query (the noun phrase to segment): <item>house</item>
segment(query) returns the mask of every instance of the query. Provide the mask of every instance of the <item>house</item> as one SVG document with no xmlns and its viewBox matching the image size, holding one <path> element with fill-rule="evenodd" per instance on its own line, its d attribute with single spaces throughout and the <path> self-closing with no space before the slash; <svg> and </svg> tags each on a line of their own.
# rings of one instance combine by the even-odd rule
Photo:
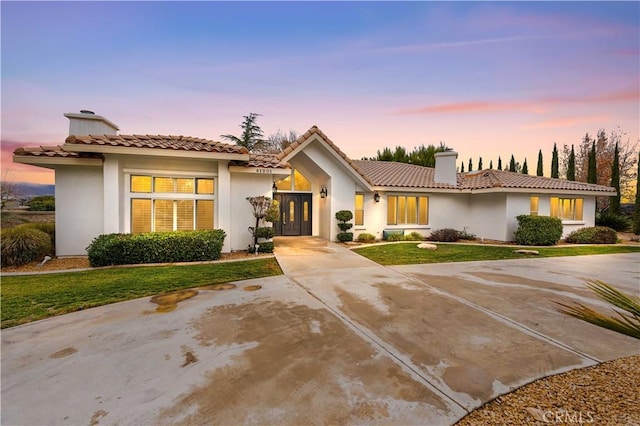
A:
<svg viewBox="0 0 640 426">
<path fill-rule="evenodd" d="M 70 121 L 70 135 L 61 146 L 15 149 L 13 161 L 54 169 L 56 182 L 56 248 L 58 256 L 85 255 L 88 244 L 99 234 L 221 228 L 228 234 L 222 252 L 246 249 L 252 240 L 247 228 L 255 222 L 246 197 L 264 195 L 280 201 L 281 221 L 275 224 L 276 235 L 314 235 L 334 241 L 339 231 L 334 214 L 341 209 L 354 212 L 354 234 L 366 232 L 381 238 L 384 231 L 418 232 L 426 236 L 433 230 L 444 228 L 466 229 L 479 237 L 505 241 L 512 240 L 517 226 L 516 216 L 523 214 L 551 215 L 562 218 L 565 235 L 577 228 L 595 225 L 595 196 L 614 196 L 615 189 L 603 186 L 492 170 L 456 173 L 457 152 L 449 151 L 437 154 L 435 168 L 400 163 L 352 160 L 335 145 L 320 129 L 314 126 L 279 155 L 250 154 L 244 147 L 184 136 L 140 135 L 120 135 L 117 126 L 110 121 L 89 111 L 64 114 Z"/>
</svg>

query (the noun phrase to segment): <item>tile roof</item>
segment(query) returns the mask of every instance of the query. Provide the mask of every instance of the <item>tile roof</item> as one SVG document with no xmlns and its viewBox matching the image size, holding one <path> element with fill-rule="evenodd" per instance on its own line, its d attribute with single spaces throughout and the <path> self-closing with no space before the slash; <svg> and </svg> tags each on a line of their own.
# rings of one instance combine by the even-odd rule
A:
<svg viewBox="0 0 640 426">
<path fill-rule="evenodd" d="M 290 168 L 289 164 L 285 162 L 281 162 L 279 156 L 275 154 L 264 154 L 250 153 L 250 157 L 249 161 L 234 161 L 230 162 L 230 165 L 237 166 L 255 167 L 262 168 Z"/>
<path fill-rule="evenodd" d="M 222 143 L 200 138 L 181 136 L 145 135 L 114 135 L 96 135 L 76 136 L 72 135 L 68 137 L 65 142 L 66 144 L 129 147 L 179 150 L 190 151 L 198 151 L 241 154 L 248 154 L 247 148 L 241 146 Z"/>
<path fill-rule="evenodd" d="M 482 189 L 498 187 L 508 188 L 558 190 L 603 192 L 604 193 L 613 193 L 615 190 L 611 187 L 574 181 L 527 175 L 513 172 L 494 170 L 487 170 L 468 172 L 460 179 L 460 174 L 458 180 L 460 189 Z"/>
<path fill-rule="evenodd" d="M 87 153 L 80 153 L 65 151 L 62 146 L 55 146 L 22 147 L 13 150 L 15 155 L 24 156 L 47 157 L 76 158 L 102 158 L 101 154 Z"/>
<path fill-rule="evenodd" d="M 389 187 L 422 188 L 455 189 L 455 186 L 448 184 L 440 184 L 434 182 L 435 169 L 411 164 L 395 162 L 362 160 L 352 161 L 374 186 Z"/>
</svg>

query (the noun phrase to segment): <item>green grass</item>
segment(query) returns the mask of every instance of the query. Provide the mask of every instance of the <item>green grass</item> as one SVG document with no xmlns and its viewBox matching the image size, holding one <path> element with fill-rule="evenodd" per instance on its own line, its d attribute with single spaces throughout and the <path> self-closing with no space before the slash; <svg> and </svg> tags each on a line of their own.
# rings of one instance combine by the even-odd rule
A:
<svg viewBox="0 0 640 426">
<path fill-rule="evenodd" d="M 608 246 L 569 246 L 549 247 L 545 248 L 512 246 L 507 247 L 484 245 L 437 244 L 438 249 L 434 251 L 417 248 L 417 244 L 397 243 L 399 244 L 384 244 L 355 249 L 355 252 L 376 262 L 383 265 L 392 265 L 473 261 L 509 259 L 514 259 L 530 257 L 551 257 L 640 252 L 640 246 L 628 246 L 622 245 Z M 513 253 L 518 249 L 532 249 L 539 252 L 539 256 L 524 255 Z"/>
<path fill-rule="evenodd" d="M 1 301 L 1 327 L 5 328 L 53 316 L 88 308 L 176 290 L 246 279 L 278 275 L 282 273 L 274 258 L 247 261 L 179 266 L 133 267 L 95 270 L 82 272 L 2 277 L 2 284 L 0 289 Z"/>
</svg>

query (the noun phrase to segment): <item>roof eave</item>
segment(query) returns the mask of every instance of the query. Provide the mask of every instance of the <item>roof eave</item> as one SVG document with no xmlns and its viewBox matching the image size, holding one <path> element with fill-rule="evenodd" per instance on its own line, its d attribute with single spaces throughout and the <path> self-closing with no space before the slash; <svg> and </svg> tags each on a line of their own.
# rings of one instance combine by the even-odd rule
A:
<svg viewBox="0 0 640 426">
<path fill-rule="evenodd" d="M 192 158 L 218 160 L 234 160 L 247 161 L 251 158 L 249 154 L 202 151 L 194 151 L 166 148 L 130 147 L 95 145 L 73 144 L 65 143 L 63 146 L 64 151 L 75 152 L 134 155 L 145 155 L 163 157 L 171 157 Z"/>
<path fill-rule="evenodd" d="M 13 162 L 16 163 L 32 165 L 47 168 L 54 168 L 60 165 L 71 165 L 94 166 L 102 166 L 104 160 L 97 158 L 85 158 L 71 157 L 49 156 L 18 155 L 17 155 L 13 154 Z"/>
</svg>

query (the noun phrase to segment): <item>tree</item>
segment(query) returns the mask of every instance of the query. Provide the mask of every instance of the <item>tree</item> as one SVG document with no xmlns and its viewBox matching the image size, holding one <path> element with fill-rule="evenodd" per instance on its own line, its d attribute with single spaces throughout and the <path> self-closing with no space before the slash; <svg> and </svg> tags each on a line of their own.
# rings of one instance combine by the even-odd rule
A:
<svg viewBox="0 0 640 426">
<path fill-rule="evenodd" d="M 615 146 L 614 157 L 611 173 L 611 185 L 616 191 L 616 196 L 610 197 L 609 212 L 613 214 L 620 214 L 620 186 L 619 153 L 618 145 L 617 142 Z"/>
<path fill-rule="evenodd" d="M 460 171 L 461 173 L 465 173 L 464 164 L 465 163 L 461 163 L 461 167 Z"/>
<path fill-rule="evenodd" d="M 248 227 L 253 237 L 253 245 L 250 249 L 250 251 L 255 251 L 259 239 L 262 238 L 269 239 L 273 237 L 273 228 L 271 227 L 260 226 L 262 220 L 263 222 L 266 216 L 271 214 L 271 208 L 273 202 L 271 198 L 263 196 L 258 196 L 254 197 L 246 197 L 247 201 L 252 205 L 252 212 L 255 218 L 255 227 Z"/>
<path fill-rule="evenodd" d="M 521 172 L 523 174 L 528 174 L 528 169 L 527 160 L 525 157 Z"/>
<path fill-rule="evenodd" d="M 261 128 L 256 124 L 257 118 L 261 114 L 251 113 L 247 116 L 243 116 L 244 120 L 240 126 L 243 130 L 242 135 L 239 137 L 228 134 L 219 136 L 222 138 L 244 147 L 249 151 L 253 151 L 254 149 L 258 149 L 266 142 L 263 138 L 264 134 Z"/>
<path fill-rule="evenodd" d="M 393 152 L 389 147 L 385 147 L 382 151 L 378 150 L 375 157 L 368 158 L 368 160 L 379 161 L 392 161 L 415 164 L 426 167 L 435 167 L 435 153 L 444 152 L 450 149 L 441 141 L 439 147 L 431 144 L 427 146 L 421 145 L 409 153 L 403 147 L 397 146 Z M 362 159 L 367 159 L 366 157 Z"/>
<path fill-rule="evenodd" d="M 470 173 L 473 169 L 472 159 L 470 158 L 469 161 L 468 170 Z"/>
<path fill-rule="evenodd" d="M 511 155 L 511 157 L 509 165 L 509 171 L 512 172 L 516 172 L 517 168 L 516 166 L 516 162 L 514 156 L 515 155 Z"/>
<path fill-rule="evenodd" d="M 282 152 L 294 142 L 298 139 L 299 135 L 295 130 L 289 130 L 289 133 L 286 133 L 279 129 L 278 129 L 276 133 L 271 134 L 263 143 L 254 148 L 254 152 L 264 153 L 271 154 L 276 154 Z"/>
<path fill-rule="evenodd" d="M 37 196 L 30 199 L 27 203 L 31 211 L 55 211 L 55 197 L 52 195 L 46 195 L 42 196 Z"/>
<path fill-rule="evenodd" d="M 594 140 L 592 143 L 592 147 L 589 153 L 588 159 L 587 176 L 587 183 L 597 183 L 597 171 L 596 148 L 596 143 Z"/>
<path fill-rule="evenodd" d="M 499 155 L 498 162 L 497 170 L 502 170 L 502 161 L 500 156 Z"/>
<path fill-rule="evenodd" d="M 571 148 L 571 152 L 570 152 L 568 161 L 566 177 L 567 177 L 567 180 L 574 181 L 576 180 L 575 173 L 575 154 L 574 147 L 572 144 Z"/>
<path fill-rule="evenodd" d="M 557 147 L 555 142 L 554 144 L 552 154 L 551 173 L 551 177 L 554 178 L 559 178 L 559 163 L 558 152 Z"/>
<path fill-rule="evenodd" d="M 537 170 L 536 175 L 539 176 L 544 176 L 543 165 L 543 158 L 542 151 L 540 148 L 538 155 Z"/>
<path fill-rule="evenodd" d="M 478 168 L 478 170 L 483 170 L 483 164 L 482 157 L 479 157 Z"/>
<path fill-rule="evenodd" d="M 637 163 L 638 167 L 636 175 L 636 182 L 635 207 L 634 211 L 632 228 L 635 235 L 640 235 L 640 152 L 639 154 Z"/>
<path fill-rule="evenodd" d="M 489 169 L 493 169 L 493 164 L 492 160 L 490 160 Z"/>
</svg>

